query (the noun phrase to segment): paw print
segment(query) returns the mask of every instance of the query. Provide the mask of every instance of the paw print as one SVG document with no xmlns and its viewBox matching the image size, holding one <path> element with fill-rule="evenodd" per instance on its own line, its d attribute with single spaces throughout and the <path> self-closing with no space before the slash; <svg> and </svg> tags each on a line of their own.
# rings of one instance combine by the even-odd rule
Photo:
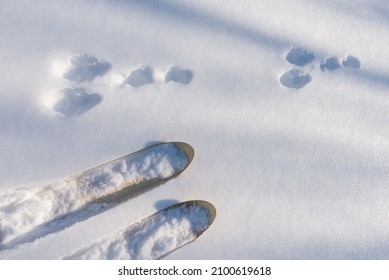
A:
<svg viewBox="0 0 389 280">
<path fill-rule="evenodd" d="M 75 55 L 70 58 L 69 64 L 62 74 L 62 78 L 69 82 L 69 87 L 58 90 L 54 94 L 50 96 L 50 102 L 49 106 L 53 111 L 58 113 L 65 117 L 69 117 L 78 116 L 83 114 L 102 102 L 103 96 L 99 93 L 93 92 L 85 87 L 90 86 L 97 77 L 105 75 L 111 68 L 111 64 L 108 62 L 87 54 Z M 143 65 L 132 71 L 127 76 L 123 75 L 122 86 L 127 85 L 131 87 L 136 88 L 157 82 L 174 83 L 185 85 L 190 84 L 193 78 L 193 70 L 181 68 L 176 66 L 171 67 L 164 73 L 163 78 L 157 78 L 152 67 Z"/>
<path fill-rule="evenodd" d="M 69 82 L 69 87 L 58 90 L 53 98 L 56 100 L 52 106 L 52 110 L 66 117 L 78 116 L 98 105 L 103 99 L 101 94 L 90 91 L 82 86 L 83 83 L 90 82 L 94 80 L 97 76 L 101 76 L 105 74 L 110 70 L 111 66 L 108 62 L 99 59 L 90 55 L 84 54 L 82 55 L 75 55 L 70 58 L 70 63 L 63 74 L 63 78 Z"/>
<path fill-rule="evenodd" d="M 138 87 L 156 82 L 159 80 L 154 76 L 154 71 L 151 67 L 142 65 L 139 69 L 134 70 L 124 79 L 123 84 L 125 85 L 127 84 L 133 87 Z M 193 78 L 193 71 L 174 66 L 168 69 L 164 75 L 163 80 L 158 81 L 167 83 L 172 82 L 181 84 L 186 85 L 190 84 Z"/>
<path fill-rule="evenodd" d="M 295 89 L 299 89 L 305 86 L 312 81 L 312 76 L 301 69 L 295 68 L 281 75 L 279 79 L 280 84 L 285 87 Z M 291 64 L 295 65 L 299 67 L 303 67 L 312 63 L 316 59 L 315 54 L 311 51 L 305 48 L 299 47 L 295 47 L 290 50 L 286 56 L 286 60 Z M 349 55 L 342 61 L 341 65 L 337 56 L 332 56 L 328 58 L 321 62 L 320 67 L 321 71 L 333 71 L 337 69 L 342 67 L 342 64 L 345 68 L 349 68 L 359 69 L 361 65 L 359 60 L 353 56 Z"/>
</svg>

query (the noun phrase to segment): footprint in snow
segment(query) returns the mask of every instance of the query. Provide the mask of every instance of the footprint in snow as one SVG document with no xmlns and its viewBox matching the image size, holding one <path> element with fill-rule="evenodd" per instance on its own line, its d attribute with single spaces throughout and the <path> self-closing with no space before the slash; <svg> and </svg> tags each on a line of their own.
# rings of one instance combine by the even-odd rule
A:
<svg viewBox="0 0 389 280">
<path fill-rule="evenodd" d="M 284 86 L 288 88 L 300 89 L 306 85 L 312 80 L 311 75 L 299 69 L 293 69 L 283 74 L 278 81 Z M 286 60 L 290 63 L 302 67 L 314 61 L 316 55 L 311 51 L 301 47 L 293 47 L 286 56 Z M 342 67 L 336 55 L 328 58 L 320 64 L 320 69 L 323 71 L 328 70 L 332 71 Z M 355 57 L 350 55 L 342 61 L 342 65 L 347 68 L 360 69 L 360 61 Z"/>
<path fill-rule="evenodd" d="M 300 89 L 306 85 L 312 80 L 311 75 L 308 74 L 301 70 L 297 69 L 292 69 L 281 76 L 279 80 L 282 85 L 288 88 Z"/>
<path fill-rule="evenodd" d="M 327 58 L 325 62 L 320 65 L 321 70 L 335 70 L 341 67 L 340 63 L 339 62 L 337 57 L 333 56 L 334 57 Z"/>
<path fill-rule="evenodd" d="M 77 83 L 88 81 L 92 81 L 95 77 L 104 75 L 112 66 L 107 62 L 86 54 L 81 55 L 76 55 L 71 57 L 70 64 L 68 68 L 64 74 L 63 72 L 63 78 L 69 81 L 74 82 L 79 82 Z"/>
<path fill-rule="evenodd" d="M 153 83 L 154 81 L 152 68 L 147 66 L 141 66 L 139 69 L 132 71 L 128 77 L 123 81 L 123 84 L 128 84 L 134 87 L 139 87 L 146 84 Z"/>
<path fill-rule="evenodd" d="M 80 115 L 87 111 L 98 104 L 102 101 L 102 97 L 97 93 L 90 92 L 83 88 L 79 88 L 73 87 L 71 88 L 65 88 L 57 91 L 57 98 L 59 98 L 55 103 L 52 108 L 55 111 L 67 117 L 73 116 Z"/>
<path fill-rule="evenodd" d="M 123 81 L 123 84 L 128 84 L 134 87 L 139 87 L 150 83 L 154 83 L 156 81 L 154 78 L 154 72 L 152 68 L 148 66 L 141 66 L 141 67 L 131 72 L 129 76 Z M 191 82 L 193 78 L 193 74 L 191 70 L 187 69 L 183 69 L 178 67 L 172 67 L 165 73 L 164 78 L 165 82 L 171 82 L 171 81 L 187 85 Z"/>
<path fill-rule="evenodd" d="M 342 61 L 343 66 L 347 68 L 352 68 L 359 69 L 361 65 L 359 60 L 356 57 L 349 55 L 346 59 Z"/>
<path fill-rule="evenodd" d="M 165 77 L 165 81 L 168 82 L 172 81 L 175 82 L 187 85 L 188 84 L 192 81 L 193 77 L 193 73 L 192 71 L 188 69 L 184 69 L 177 67 L 172 67 L 166 72 Z"/>
<path fill-rule="evenodd" d="M 304 48 L 300 47 L 293 47 L 289 52 L 286 57 L 286 60 L 290 63 L 299 66 L 303 66 L 312 62 L 315 58 L 315 57 L 314 53 Z"/>
<path fill-rule="evenodd" d="M 103 97 L 100 94 L 91 92 L 84 88 L 74 86 L 64 89 L 58 90 L 55 98 L 55 105 L 50 104 L 51 109 L 67 117 L 79 115 L 84 113 L 101 102 Z M 111 64 L 88 54 L 81 55 L 75 55 L 71 57 L 70 64 L 66 70 L 62 75 L 64 79 L 68 80 L 73 85 L 88 81 L 92 81 L 98 76 L 102 76 L 111 68 Z M 129 76 L 124 79 L 123 84 L 127 84 L 133 87 L 138 87 L 155 82 L 153 70 L 150 66 L 142 66 L 141 67 L 131 72 Z M 178 67 L 172 67 L 165 73 L 164 78 L 165 82 L 169 82 L 171 81 L 187 85 L 192 81 L 193 77 L 192 71 L 188 69 L 182 69 Z"/>
</svg>

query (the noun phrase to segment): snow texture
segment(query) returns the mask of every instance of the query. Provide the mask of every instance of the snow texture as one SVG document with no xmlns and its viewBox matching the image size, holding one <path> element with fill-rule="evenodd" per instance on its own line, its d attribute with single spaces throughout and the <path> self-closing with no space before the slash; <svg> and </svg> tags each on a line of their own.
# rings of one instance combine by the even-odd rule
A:
<svg viewBox="0 0 389 280">
<path fill-rule="evenodd" d="M 63 259 L 139 259 L 143 260 L 158 259 L 196 239 L 198 235 L 208 228 L 210 220 L 210 214 L 206 208 L 195 204 L 187 207 L 185 204 L 177 208 L 175 207 L 163 210 L 147 218 L 136 224 L 130 226 L 121 231 L 109 236 L 90 245 L 69 256 Z"/>
<path fill-rule="evenodd" d="M 147 186 L 147 182 L 151 182 L 156 185 L 184 170 L 188 163 L 188 159 L 185 153 L 177 148 L 174 144 L 167 143 L 154 146 L 107 163 L 70 177 L 64 180 L 40 187 L 19 189 L 0 195 L 0 240 L 4 248 L 9 248 L 22 243 L 33 241 L 37 238 L 62 229 L 78 221 L 87 219 L 128 198 L 125 191 L 142 185 L 140 191 Z"/>
</svg>

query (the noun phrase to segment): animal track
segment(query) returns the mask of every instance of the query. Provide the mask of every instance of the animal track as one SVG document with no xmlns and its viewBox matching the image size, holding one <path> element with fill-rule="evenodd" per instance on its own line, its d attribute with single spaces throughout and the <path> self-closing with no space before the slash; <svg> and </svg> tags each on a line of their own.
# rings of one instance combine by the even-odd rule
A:
<svg viewBox="0 0 389 280">
<path fill-rule="evenodd" d="M 153 76 L 153 69 L 148 66 L 141 66 L 139 69 L 132 71 L 130 75 L 123 81 L 123 84 L 128 84 L 134 87 L 139 87 L 146 84 L 152 83 L 156 81 Z M 175 66 L 168 69 L 164 76 L 164 81 L 167 83 L 172 81 L 178 83 L 184 84 L 186 85 L 190 83 L 193 79 L 193 75 L 192 71 L 188 69 L 183 69 Z"/>
<path fill-rule="evenodd" d="M 78 88 L 74 87 L 72 88 L 65 88 L 58 91 L 57 90 L 57 94 L 60 95 L 60 99 L 55 103 L 52 109 L 57 112 L 58 112 L 67 117 L 83 114 L 85 112 L 98 104 L 102 101 L 102 96 L 97 93 L 90 92 L 83 88 Z"/>
<path fill-rule="evenodd" d="M 311 81 L 311 76 L 303 71 L 298 69 L 293 69 L 283 74 L 280 78 L 280 83 L 285 87 L 298 89 L 303 87 Z"/>
<path fill-rule="evenodd" d="M 324 70 L 326 69 L 329 70 L 335 70 L 341 67 L 341 65 L 340 65 L 337 57 L 331 57 L 326 59 L 325 63 L 322 63 L 320 66 L 321 70 L 325 71 Z"/>
<path fill-rule="evenodd" d="M 312 79 L 311 75 L 299 69 L 293 69 L 280 76 L 279 80 L 280 84 L 288 88 L 300 89 L 309 83 Z M 302 67 L 313 62 L 315 59 L 315 54 L 311 51 L 301 47 L 293 47 L 286 56 L 286 60 L 290 63 Z M 320 64 L 320 69 L 323 71 L 328 70 L 332 71 L 342 67 L 336 55 L 328 58 Z M 355 57 L 350 55 L 342 61 L 342 65 L 347 68 L 352 68 L 356 69 L 360 68 L 360 61 Z"/>
<path fill-rule="evenodd" d="M 130 75 L 123 81 L 123 84 L 128 84 L 134 87 L 138 87 L 149 83 L 153 83 L 154 82 L 153 73 L 152 69 L 150 67 L 146 66 L 141 66 L 139 69 L 132 71 Z"/>
<path fill-rule="evenodd" d="M 191 82 L 193 78 L 193 72 L 187 69 L 183 69 L 176 67 L 171 67 L 167 72 L 165 75 L 165 81 L 168 82 L 173 81 L 179 83 L 185 84 L 185 85 L 190 83 Z"/>
<path fill-rule="evenodd" d="M 359 69 L 361 65 L 359 60 L 357 58 L 350 55 L 342 62 L 343 66 L 350 68 L 354 68 Z"/>
<path fill-rule="evenodd" d="M 290 63 L 299 66 L 303 66 L 311 62 L 315 59 L 315 57 L 314 53 L 304 48 L 298 47 L 293 47 L 289 52 L 286 57 L 286 60 Z"/>
<path fill-rule="evenodd" d="M 70 83 L 70 87 L 64 88 L 49 96 L 47 101 L 48 105 L 52 110 L 61 114 L 66 117 L 76 116 L 84 113 L 101 102 L 103 98 L 99 93 L 92 92 L 85 88 L 80 86 L 81 83 L 93 81 L 96 77 L 105 75 L 111 68 L 110 63 L 87 54 L 75 55 L 70 58 L 70 65 L 61 76 Z M 159 79 L 154 76 L 154 70 L 149 66 L 144 66 L 132 71 L 122 82 L 122 86 L 127 84 L 133 87 L 138 87 L 158 81 L 167 83 L 171 81 L 187 85 L 193 80 L 193 72 L 188 69 L 184 69 L 177 67 L 172 67 Z"/>
<path fill-rule="evenodd" d="M 76 82 L 92 81 L 95 77 L 104 75 L 111 67 L 109 63 L 105 61 L 99 60 L 95 57 L 85 54 L 81 55 L 76 55 L 71 58 L 70 66 L 67 71 L 63 74 L 63 78 L 69 81 Z"/>
</svg>

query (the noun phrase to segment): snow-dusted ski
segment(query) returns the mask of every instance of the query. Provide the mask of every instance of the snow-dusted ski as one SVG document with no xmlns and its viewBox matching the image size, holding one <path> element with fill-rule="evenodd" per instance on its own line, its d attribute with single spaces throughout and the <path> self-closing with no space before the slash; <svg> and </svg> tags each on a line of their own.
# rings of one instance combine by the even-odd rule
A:
<svg viewBox="0 0 389 280">
<path fill-rule="evenodd" d="M 48 234 L 59 231 L 77 222 L 85 220 L 119 204 L 124 201 L 151 189 L 177 176 L 187 168 L 194 156 L 194 150 L 190 145 L 182 142 L 168 142 L 153 145 L 133 153 L 108 162 L 69 177 L 64 180 L 40 187 L 19 189 L 0 195 L 0 249 L 10 249 L 17 245 L 33 241 Z"/>
<path fill-rule="evenodd" d="M 211 203 L 199 200 L 194 200 L 176 204 L 162 210 L 146 218 L 135 224 L 131 225 L 88 246 L 81 249 L 69 256 L 64 257 L 63 259 L 160 259 L 181 247 L 193 241 L 205 231 L 213 222 L 216 216 L 216 209 Z"/>
</svg>

